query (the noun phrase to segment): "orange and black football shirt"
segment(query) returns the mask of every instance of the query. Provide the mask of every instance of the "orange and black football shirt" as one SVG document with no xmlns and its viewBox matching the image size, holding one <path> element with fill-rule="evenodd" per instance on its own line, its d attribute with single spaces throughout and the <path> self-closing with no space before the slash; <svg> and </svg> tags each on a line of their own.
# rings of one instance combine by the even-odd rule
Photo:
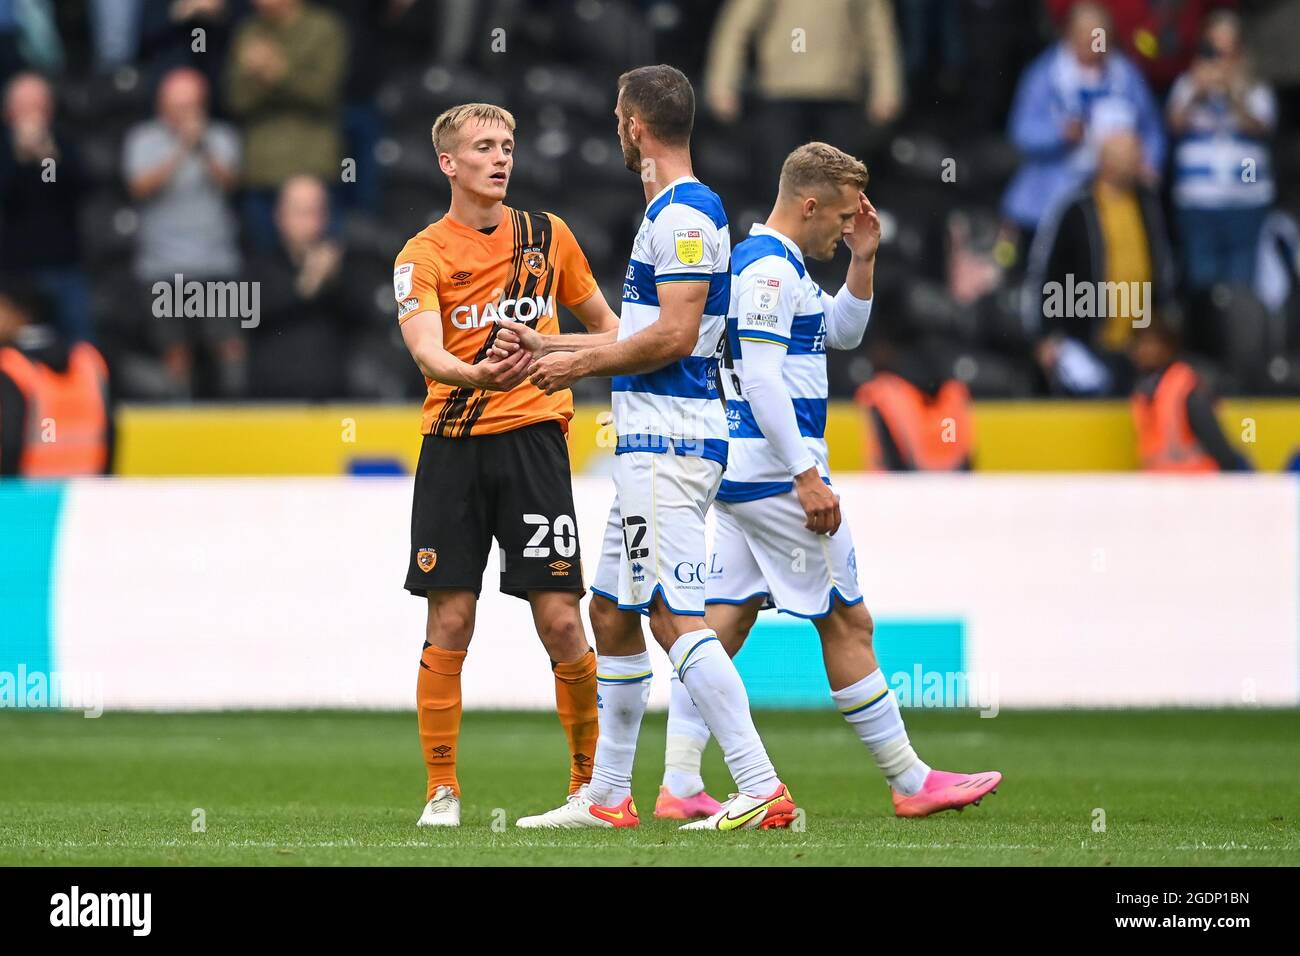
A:
<svg viewBox="0 0 1300 956">
<path fill-rule="evenodd" d="M 508 318 L 534 327 L 544 334 L 559 334 L 556 305 L 578 306 L 595 292 L 597 285 L 587 261 L 568 226 L 554 214 L 522 212 L 503 205 L 501 222 L 489 235 L 445 216 L 409 240 L 395 261 L 394 284 L 399 323 L 420 312 L 437 310 L 441 316 L 444 349 L 471 365 L 484 360 L 497 331 L 496 318 Z M 572 394 L 567 388 L 548 396 L 527 380 L 505 393 L 453 386 L 426 379 L 428 391 L 423 408 L 421 432 L 447 438 L 499 433 L 554 419 L 566 430 L 573 415 Z"/>
</svg>

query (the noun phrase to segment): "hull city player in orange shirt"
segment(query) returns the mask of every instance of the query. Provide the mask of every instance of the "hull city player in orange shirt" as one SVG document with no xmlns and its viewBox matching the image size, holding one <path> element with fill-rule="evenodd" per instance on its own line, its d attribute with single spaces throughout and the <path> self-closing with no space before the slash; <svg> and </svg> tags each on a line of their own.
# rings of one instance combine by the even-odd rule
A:
<svg viewBox="0 0 1300 956">
<path fill-rule="evenodd" d="M 472 635 L 483 573 L 494 536 L 502 556 L 500 591 L 529 601 L 537 632 L 553 665 L 558 713 L 570 746 L 569 794 L 589 783 L 598 732 L 596 665 L 580 619 L 579 602 L 584 592 L 567 446 L 568 423 L 574 413 L 571 391 L 546 394 L 525 379 L 530 356 L 522 350 L 500 359 L 492 351 L 501 318 L 516 320 L 544 333 L 558 334 L 557 304 L 571 309 L 590 332 L 611 331 L 618 326 L 570 229 L 555 214 L 519 211 L 504 205 L 513 159 L 515 121 L 508 111 L 488 104 L 466 104 L 444 112 L 432 130 L 439 166 L 451 184 L 451 209 L 407 243 L 395 261 L 394 288 L 403 339 L 429 385 L 420 427 L 424 436 L 415 479 L 407 590 L 428 600 L 428 618 L 417 683 L 419 731 L 428 774 L 427 802 L 420 826 L 459 826 L 461 793 L 456 771 L 461 705 L 460 672 Z"/>
</svg>

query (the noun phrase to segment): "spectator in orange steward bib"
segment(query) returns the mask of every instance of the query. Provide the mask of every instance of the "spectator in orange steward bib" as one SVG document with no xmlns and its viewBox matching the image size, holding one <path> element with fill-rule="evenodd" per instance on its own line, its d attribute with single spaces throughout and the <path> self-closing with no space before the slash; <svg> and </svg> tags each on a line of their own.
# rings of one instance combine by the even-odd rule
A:
<svg viewBox="0 0 1300 956">
<path fill-rule="evenodd" d="M 928 360 L 923 351 L 898 352 L 879 335 L 871 346 L 871 355 L 879 371 L 856 390 L 855 399 L 867 416 L 866 466 L 873 471 L 967 471 L 971 469 L 974 434 L 971 412 L 971 396 L 965 384 L 946 375 L 933 374 L 936 363 Z"/>
<path fill-rule="evenodd" d="M 39 292 L 17 282 L 0 288 L 0 476 L 59 478 L 108 473 L 112 457 L 113 425 L 107 366 L 99 352 L 86 341 L 69 342 L 44 319 L 46 308 Z"/>
<path fill-rule="evenodd" d="M 1140 377 L 1130 401 L 1142 470 L 1152 472 L 1175 473 L 1201 473 L 1251 470 L 1250 464 L 1230 445 L 1217 420 L 1209 390 L 1192 366 L 1178 357 L 1179 339 L 1177 332 L 1167 321 L 1155 317 L 1147 328 L 1136 330 L 1131 347 L 1132 357 Z"/>
</svg>

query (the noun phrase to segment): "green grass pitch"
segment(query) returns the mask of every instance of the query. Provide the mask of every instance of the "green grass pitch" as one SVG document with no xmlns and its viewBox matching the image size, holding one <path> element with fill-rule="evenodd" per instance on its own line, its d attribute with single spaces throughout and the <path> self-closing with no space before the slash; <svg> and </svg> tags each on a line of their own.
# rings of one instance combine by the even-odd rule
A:
<svg viewBox="0 0 1300 956">
<path fill-rule="evenodd" d="M 1300 711 L 1158 711 L 1008 712 L 983 720 L 976 713 L 908 710 L 905 714 L 917 752 L 937 767 L 960 770 L 1002 769 L 1002 788 L 979 807 L 919 820 L 893 818 L 886 788 L 864 751 L 834 712 L 759 712 L 757 722 L 779 771 L 806 812 L 802 832 L 683 833 L 650 815 L 662 767 L 665 715 L 645 719 L 634 783 L 643 822 L 638 831 L 518 831 L 514 818 L 550 808 L 563 798 L 565 750 L 556 718 L 548 713 L 466 713 L 462 741 L 463 826 L 457 831 L 416 830 L 424 784 L 413 713 L 300 712 L 296 713 L 107 714 L 98 719 L 53 712 L 0 711 L 0 864 L 93 865 L 435 864 L 724 865 L 749 864 L 1300 865 Z M 729 781 L 715 743 L 710 745 L 704 771 L 712 792 L 725 799 Z M 195 809 L 202 809 L 206 832 L 192 832 Z"/>
</svg>

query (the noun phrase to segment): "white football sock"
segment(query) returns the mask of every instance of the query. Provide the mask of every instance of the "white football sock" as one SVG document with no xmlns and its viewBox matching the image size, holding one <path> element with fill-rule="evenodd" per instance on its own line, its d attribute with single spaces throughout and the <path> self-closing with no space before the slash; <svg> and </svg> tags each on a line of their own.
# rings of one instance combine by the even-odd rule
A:
<svg viewBox="0 0 1300 956">
<path fill-rule="evenodd" d="M 705 628 L 681 635 L 669 650 L 669 657 L 707 726 L 721 746 L 725 760 L 739 791 L 747 796 L 768 797 L 776 790 L 780 782 L 756 730 L 750 713 L 747 694 L 734 664 L 711 629 Z"/>
<path fill-rule="evenodd" d="M 671 693 L 667 724 L 667 737 L 663 783 L 674 796 L 684 798 L 700 793 L 704 788 L 701 772 L 702 755 L 710 736 L 708 728 L 685 687 L 674 672 L 671 677 Z"/>
<path fill-rule="evenodd" d="M 597 676 L 599 733 L 591 782 L 587 794 L 598 806 L 615 806 L 629 795 L 638 736 L 649 693 L 652 671 L 649 653 L 644 651 L 640 654 L 628 656 L 597 655 Z"/>
<path fill-rule="evenodd" d="M 919 759 L 909 742 L 896 697 L 889 689 L 882 671 L 878 668 L 850 686 L 831 692 L 836 706 L 869 750 L 892 788 L 905 796 L 910 796 L 920 791 L 931 768 Z"/>
</svg>

